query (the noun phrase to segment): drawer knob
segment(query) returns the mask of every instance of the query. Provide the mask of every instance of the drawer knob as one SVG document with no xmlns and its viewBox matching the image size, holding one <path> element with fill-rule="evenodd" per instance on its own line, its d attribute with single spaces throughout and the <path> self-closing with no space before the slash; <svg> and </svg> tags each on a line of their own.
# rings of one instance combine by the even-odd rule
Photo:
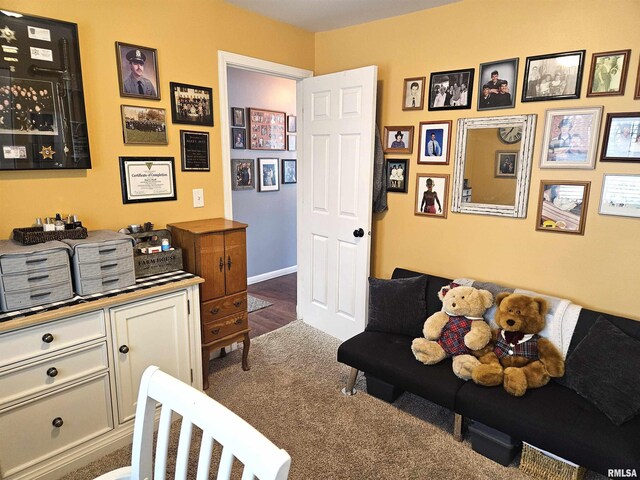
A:
<svg viewBox="0 0 640 480">
<path fill-rule="evenodd" d="M 211 313 L 215 315 L 216 314 L 220 311 L 219 307 L 215 307 L 211 309 Z"/>
<path fill-rule="evenodd" d="M 53 335 L 49 333 L 47 333 L 43 335 L 42 340 L 45 343 L 52 343 L 54 339 Z"/>
<path fill-rule="evenodd" d="M 130 350 L 128 346 L 127 345 L 123 345 L 119 348 L 119 352 L 125 354 L 127 354 L 129 351 Z"/>
<path fill-rule="evenodd" d="M 52 378 L 57 376 L 59 372 L 58 371 L 55 367 L 50 367 L 46 372 L 47 376 L 51 377 Z"/>
<path fill-rule="evenodd" d="M 241 324 L 243 320 L 242 318 L 237 318 L 239 319 L 236 319 L 234 323 L 237 325 Z"/>
<path fill-rule="evenodd" d="M 219 333 L 220 329 L 218 327 L 217 329 L 211 330 L 211 332 L 213 335 L 217 335 Z"/>
<path fill-rule="evenodd" d="M 52 425 L 57 428 L 60 428 L 64 423 L 62 418 L 61 417 L 57 417 L 52 421 Z"/>
<path fill-rule="evenodd" d="M 233 303 L 235 307 L 239 307 L 243 303 L 242 300 L 237 300 L 234 302 Z"/>
</svg>

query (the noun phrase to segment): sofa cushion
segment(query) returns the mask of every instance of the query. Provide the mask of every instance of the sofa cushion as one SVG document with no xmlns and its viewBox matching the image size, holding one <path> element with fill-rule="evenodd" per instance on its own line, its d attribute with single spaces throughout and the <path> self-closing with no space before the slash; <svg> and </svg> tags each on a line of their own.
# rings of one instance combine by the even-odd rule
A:
<svg viewBox="0 0 640 480">
<path fill-rule="evenodd" d="M 387 280 L 374 278 L 369 278 L 369 316 L 367 325 L 365 330 L 408 335 L 414 337 L 422 336 L 422 329 L 425 319 L 426 303 L 425 294 L 427 282 L 427 275 L 421 275 L 417 277 Z"/>
<path fill-rule="evenodd" d="M 587 334 L 572 352 L 565 363 L 565 376 L 556 381 L 570 388 L 595 405 L 616 425 L 621 425 L 635 416 L 640 412 L 640 384 L 637 380 L 640 369 L 640 340 L 635 339 L 623 332 L 601 315 L 592 326 Z"/>
</svg>

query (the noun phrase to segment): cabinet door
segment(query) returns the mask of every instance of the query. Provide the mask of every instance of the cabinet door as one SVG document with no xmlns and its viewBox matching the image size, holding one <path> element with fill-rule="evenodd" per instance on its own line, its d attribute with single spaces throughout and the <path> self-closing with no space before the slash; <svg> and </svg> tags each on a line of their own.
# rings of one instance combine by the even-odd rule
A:
<svg viewBox="0 0 640 480">
<path fill-rule="evenodd" d="M 225 273 L 226 267 L 225 246 L 224 233 L 220 232 L 200 235 L 200 263 L 199 274 L 205 279 L 205 283 L 201 285 L 202 301 L 206 301 L 221 297 L 225 295 Z"/>
<path fill-rule="evenodd" d="M 165 372 L 191 385 L 187 291 L 180 291 L 111 309 L 110 314 L 112 325 L 119 420 L 121 424 L 134 416 L 140 380 L 143 372 L 149 365 L 155 365 Z"/>
<path fill-rule="evenodd" d="M 246 235 L 245 230 L 233 230 L 225 233 L 225 247 L 226 293 L 228 295 L 246 290 L 247 286 L 246 244 Z"/>
</svg>

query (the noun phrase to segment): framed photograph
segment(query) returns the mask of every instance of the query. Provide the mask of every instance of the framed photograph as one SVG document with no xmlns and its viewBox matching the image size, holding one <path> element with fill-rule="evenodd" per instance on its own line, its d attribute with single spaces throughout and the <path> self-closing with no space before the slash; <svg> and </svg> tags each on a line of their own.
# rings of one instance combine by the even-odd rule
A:
<svg viewBox="0 0 640 480">
<path fill-rule="evenodd" d="M 241 107 L 231 107 L 231 111 L 232 127 L 246 127 L 245 116 L 245 109 Z"/>
<path fill-rule="evenodd" d="M 605 174 L 603 180 L 602 193 L 600 203 L 599 213 L 605 215 L 610 215 L 640 218 L 640 175 L 612 174 Z"/>
<path fill-rule="evenodd" d="M 282 184 L 290 184 L 297 183 L 297 166 L 296 159 L 282 159 Z"/>
<path fill-rule="evenodd" d="M 253 108 L 249 108 L 249 132 L 250 140 L 249 145 L 250 149 L 259 150 L 286 150 L 285 124 L 286 118 L 286 113 L 284 112 Z"/>
<path fill-rule="evenodd" d="M 403 110 L 423 110 L 424 106 L 424 90 L 426 79 L 426 77 L 415 77 L 404 79 L 403 102 Z"/>
<path fill-rule="evenodd" d="M 438 110 L 471 109 L 474 74 L 474 68 L 460 70 L 443 72 L 435 72 L 431 74 L 429 90 L 430 95 L 429 108 L 430 111 Z"/>
<path fill-rule="evenodd" d="M 0 170 L 36 170 L 87 169 L 91 167 L 77 24 L 3 10 L 0 34 L 3 55 L 0 59 L 0 103 Z"/>
<path fill-rule="evenodd" d="M 446 200 L 448 195 L 449 181 L 449 174 L 417 174 L 416 180 L 415 215 L 429 216 L 432 217 L 447 218 Z"/>
<path fill-rule="evenodd" d="M 639 65 L 637 75 L 636 85 L 634 95 L 634 99 L 640 99 L 640 63 Z"/>
<path fill-rule="evenodd" d="M 419 129 L 419 139 L 418 164 L 445 165 L 449 165 L 450 141 L 450 136 L 452 121 L 420 122 Z"/>
<path fill-rule="evenodd" d="M 480 64 L 478 83 L 478 111 L 509 108 L 515 107 L 516 87 L 519 59 L 517 58 L 510 59 Z"/>
<path fill-rule="evenodd" d="M 156 49 L 123 43 L 115 41 L 120 92 L 121 97 L 132 97 L 144 99 L 160 100 L 158 64 Z"/>
<path fill-rule="evenodd" d="M 383 148 L 383 152 L 386 153 L 407 154 L 411 154 L 413 150 L 413 142 L 414 126 L 384 126 Z"/>
<path fill-rule="evenodd" d="M 596 152 L 600 128 L 603 107 L 569 109 L 547 110 L 546 115 L 545 126 L 541 156 L 540 168 L 595 169 Z"/>
<path fill-rule="evenodd" d="M 287 150 L 290 151 L 296 151 L 297 145 L 297 139 L 295 134 L 287 134 Z"/>
<path fill-rule="evenodd" d="M 628 67 L 631 50 L 624 50 L 594 53 L 592 59 L 587 92 L 587 97 L 624 95 Z"/>
<path fill-rule="evenodd" d="M 177 200 L 174 161 L 174 157 L 119 157 L 120 165 L 122 196 L 123 204 L 174 200 Z"/>
<path fill-rule="evenodd" d="M 290 133 L 296 133 L 297 129 L 297 125 L 296 116 L 292 115 L 288 115 L 290 116 L 287 116 L 287 132 Z"/>
<path fill-rule="evenodd" d="M 258 191 L 263 192 L 276 191 L 280 189 L 279 182 L 280 177 L 279 174 L 279 163 L 277 158 L 258 158 Z"/>
<path fill-rule="evenodd" d="M 205 126 L 214 126 L 213 111 L 213 97 L 211 88 L 172 82 L 170 82 L 171 103 L 172 123 Z"/>
<path fill-rule="evenodd" d="M 166 110 L 162 108 L 145 107 L 141 107 L 126 105 L 121 105 L 124 143 L 131 144 L 167 145 L 168 141 L 166 127 Z"/>
<path fill-rule="evenodd" d="M 564 181 L 553 181 L 541 180 L 537 218 L 536 230 L 583 235 L 584 231 L 590 186 L 590 182 Z"/>
<path fill-rule="evenodd" d="M 210 171 L 209 142 L 209 133 L 205 132 L 180 130 L 182 162 L 182 171 Z"/>
<path fill-rule="evenodd" d="M 255 161 L 252 159 L 232 159 L 231 162 L 232 186 L 232 190 L 253 190 L 255 187 Z"/>
<path fill-rule="evenodd" d="M 240 128 L 232 127 L 231 129 L 232 143 L 232 149 L 246 149 L 246 131 L 244 128 Z"/>
<path fill-rule="evenodd" d="M 632 113 L 608 113 L 606 119 L 603 141 L 603 145 L 601 151 L 601 161 L 632 162 L 640 162 L 640 112 Z"/>
<path fill-rule="evenodd" d="M 396 192 L 407 193 L 408 189 L 408 160 L 404 159 L 386 159 L 386 187 L 387 192 Z"/>
<path fill-rule="evenodd" d="M 585 50 L 527 57 L 526 62 L 523 85 L 522 102 L 570 99 L 580 98 L 580 91 L 582 78 Z"/>
<path fill-rule="evenodd" d="M 519 151 L 496 151 L 495 172 L 495 178 L 516 178 L 516 171 Z"/>
</svg>

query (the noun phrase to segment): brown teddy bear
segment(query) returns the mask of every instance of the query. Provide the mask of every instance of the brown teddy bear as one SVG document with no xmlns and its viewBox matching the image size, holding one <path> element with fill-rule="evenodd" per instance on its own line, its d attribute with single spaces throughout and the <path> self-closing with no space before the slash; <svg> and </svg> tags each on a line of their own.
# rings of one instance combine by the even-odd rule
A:
<svg viewBox="0 0 640 480">
<path fill-rule="evenodd" d="M 493 333 L 492 350 L 480 357 L 480 364 L 473 369 L 472 376 L 475 383 L 486 386 L 492 386 L 503 384 L 505 390 L 513 396 L 523 396 L 528 388 L 537 388 L 546 385 L 551 377 L 560 377 L 564 375 L 564 361 L 562 355 L 549 340 L 537 334 L 545 327 L 545 317 L 548 307 L 547 302 L 542 298 L 504 292 L 496 296 L 495 322 L 501 328 Z"/>
<path fill-rule="evenodd" d="M 486 346 L 491 340 L 491 329 L 482 316 L 487 309 L 493 305 L 493 296 L 488 290 L 481 290 L 468 286 L 461 286 L 454 283 L 439 290 L 438 296 L 443 302 L 443 311 L 436 312 L 425 321 L 423 329 L 424 338 L 417 338 L 413 340 L 411 348 L 417 360 L 428 365 L 435 364 L 448 357 L 453 357 L 453 371 L 460 378 L 467 380 L 471 378 L 472 371 L 480 362 L 469 354 L 474 350 L 479 350 Z"/>
</svg>

